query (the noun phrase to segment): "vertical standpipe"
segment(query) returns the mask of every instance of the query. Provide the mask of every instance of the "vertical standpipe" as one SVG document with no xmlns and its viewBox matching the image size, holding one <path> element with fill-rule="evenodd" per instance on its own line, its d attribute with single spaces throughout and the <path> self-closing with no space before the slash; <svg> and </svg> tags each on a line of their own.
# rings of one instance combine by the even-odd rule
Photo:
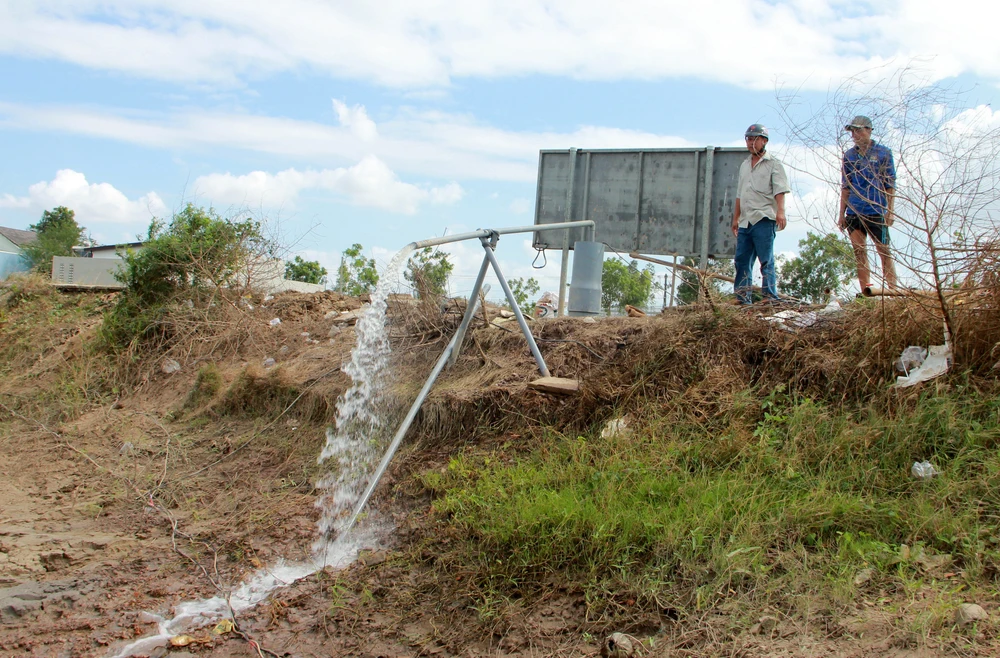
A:
<svg viewBox="0 0 1000 658">
<path fill-rule="evenodd" d="M 572 278 L 568 303 L 568 315 L 572 317 L 596 316 L 601 312 L 602 274 L 603 268 L 604 244 L 599 242 L 583 241 L 576 241 L 574 245 L 574 252 Z"/>
</svg>

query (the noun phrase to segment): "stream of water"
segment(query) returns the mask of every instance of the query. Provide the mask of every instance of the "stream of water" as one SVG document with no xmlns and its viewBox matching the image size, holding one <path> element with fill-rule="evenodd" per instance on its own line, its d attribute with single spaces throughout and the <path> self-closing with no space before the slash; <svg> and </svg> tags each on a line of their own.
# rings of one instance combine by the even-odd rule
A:
<svg viewBox="0 0 1000 658">
<path fill-rule="evenodd" d="M 168 646 L 171 637 L 200 629 L 256 606 L 273 592 L 326 567 L 341 569 L 350 565 L 362 549 L 376 547 L 389 528 L 371 519 L 347 533 L 339 532 L 352 520 L 349 515 L 373 475 L 378 459 L 395 430 L 387 420 L 385 396 L 390 350 L 386 324 L 387 299 L 412 251 L 407 247 L 397 253 L 380 277 L 379 284 L 356 325 L 356 345 L 343 369 L 352 379 L 352 386 L 338 399 L 336 425 L 327 429 L 325 444 L 318 460 L 321 464 L 336 457 L 338 469 L 316 483 L 322 494 L 316 504 L 321 513 L 317 539 L 313 545 L 310 559 L 292 564 L 280 559 L 276 564 L 258 571 L 224 596 L 180 603 L 174 607 L 172 619 L 144 611 L 141 617 L 145 622 L 157 624 L 157 632 L 133 642 L 110 654 L 111 658 L 125 658 L 148 655 L 154 648 Z"/>
</svg>

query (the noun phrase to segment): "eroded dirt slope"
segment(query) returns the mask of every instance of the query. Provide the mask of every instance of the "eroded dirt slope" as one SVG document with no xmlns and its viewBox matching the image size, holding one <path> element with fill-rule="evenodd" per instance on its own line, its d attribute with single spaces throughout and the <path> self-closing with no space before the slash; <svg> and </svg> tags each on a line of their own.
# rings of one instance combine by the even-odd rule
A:
<svg viewBox="0 0 1000 658">
<path fill-rule="evenodd" d="M 350 382 L 339 369 L 354 343 L 354 330 L 336 319 L 361 303 L 325 293 L 319 296 L 286 295 L 254 311 L 252 338 L 218 359 L 192 348 L 158 356 L 145 369 L 145 380 L 125 393 L 106 388 L 78 368 L 106 367 L 83 347 L 93 338 L 103 305 L 99 302 L 64 326 L 52 320 L 50 299 L 33 311 L 47 322 L 44 344 L 6 375 L 0 412 L 0 656 L 107 656 L 124 643 L 156 632 L 150 612 L 170 616 L 178 603 L 225 593 L 244 576 L 281 558 L 304 559 L 315 540 L 317 459 L 337 398 Z M 279 591 L 266 603 L 238 616 L 236 629 L 199 630 L 182 646 L 152 649 L 152 656 L 597 656 L 607 629 L 588 617 L 584 593 L 556 587 L 542 602 L 523 606 L 514 600 L 496 625 L 464 591 L 463 574 L 442 572 L 430 547 L 449 538 L 429 511 L 428 495 L 408 477 L 414 472 L 443 466 L 458 447 L 486 438 L 518 447 L 526 422 L 574 428 L 607 418 L 609 405 L 643 393 L 636 355 L 658 349 L 663 359 L 688 360 L 678 329 L 699 332 L 699 324 L 666 324 L 658 318 L 613 318 L 592 323 L 565 319 L 535 325 L 553 374 L 585 381 L 580 396 L 566 398 L 527 389 L 536 371 L 520 335 L 502 328 L 476 328 L 457 368 L 446 375 L 423 410 L 414 433 L 381 487 L 375 503 L 396 526 L 387 549 L 366 555 L 344 572 L 322 571 Z M 946 647 L 898 633 L 892 605 L 860 606 L 854 610 L 821 610 L 795 618 L 776 613 L 754 625 L 735 622 L 723 608 L 679 619 L 672 609 L 644 611 L 626 631 L 663 638 L 653 656 L 933 656 L 945 651 L 969 655 L 994 655 L 987 636 L 980 646 Z M 454 319 L 399 319 L 394 332 L 401 399 L 419 386 Z M 730 346 L 721 334 L 718 350 L 760 350 L 771 342 L 803 341 L 794 351 L 800 386 L 828 386 L 833 378 L 867 377 L 878 364 L 844 366 L 812 352 L 813 342 L 763 329 L 749 344 Z M 734 379 L 722 361 L 690 393 L 709 409 Z M 219 371 L 218 389 L 193 399 L 200 371 L 211 362 Z M 658 391 L 682 390 L 687 384 L 679 367 L 677 379 L 656 381 Z M 28 322 L 30 302 L 7 312 L 8 338 L 18 312 Z M 839 332 L 833 325 L 814 334 L 816 344 Z M 767 377 L 747 358 L 747 378 Z M 699 339 L 711 335 L 713 318 L 707 314 Z M 179 363 L 178 372 L 163 372 L 167 357 Z"/>
</svg>

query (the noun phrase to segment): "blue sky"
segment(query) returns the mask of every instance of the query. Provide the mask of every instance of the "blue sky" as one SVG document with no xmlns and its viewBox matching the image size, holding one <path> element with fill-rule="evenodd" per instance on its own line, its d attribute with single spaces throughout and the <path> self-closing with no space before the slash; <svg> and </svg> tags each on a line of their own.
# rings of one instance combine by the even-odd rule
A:
<svg viewBox="0 0 1000 658">
<path fill-rule="evenodd" d="M 771 150 L 781 155 L 788 123 L 779 111 L 775 88 L 794 89 L 799 101 L 819 107 L 845 79 L 876 70 L 880 76 L 919 60 L 924 81 L 957 81 L 972 91 L 968 104 L 994 104 L 1000 75 L 1000 44 L 992 34 L 1000 9 L 965 0 L 942 5 L 923 0 L 908 2 L 664 2 L 384 0 L 380 2 L 165 0 L 0 0 L 0 141 L 5 155 L 0 171 L 0 225 L 23 229 L 56 204 L 70 206 L 95 239 L 103 243 L 129 240 L 188 201 L 226 212 L 247 208 L 266 220 L 292 253 L 318 260 L 333 271 L 344 248 L 359 242 L 382 264 L 407 241 L 483 227 L 531 224 L 539 149 L 742 146 L 742 131 L 753 121 L 772 128 Z M 779 236 L 778 250 L 791 252 L 810 227 L 808 217 L 827 213 L 831 191 L 811 177 L 796 177 L 790 228 Z M 550 254 L 548 268 L 533 272 L 527 238 L 506 236 L 497 251 L 509 277 L 535 275 L 552 291 L 558 280 L 558 255 Z M 481 258 L 478 244 L 450 246 L 457 268 L 452 292 L 466 292 Z"/>
</svg>

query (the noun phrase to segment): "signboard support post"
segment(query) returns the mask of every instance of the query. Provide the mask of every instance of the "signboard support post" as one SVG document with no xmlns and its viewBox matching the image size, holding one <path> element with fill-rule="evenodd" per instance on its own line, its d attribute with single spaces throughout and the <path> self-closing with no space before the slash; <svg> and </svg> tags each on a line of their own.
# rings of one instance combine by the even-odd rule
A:
<svg viewBox="0 0 1000 658">
<path fill-rule="evenodd" d="M 561 262 L 557 316 L 566 316 L 566 288 L 568 273 L 569 250 L 571 237 L 569 231 L 565 231 Z M 577 149 L 572 147 L 569 151 L 569 180 L 564 221 L 567 222 L 572 221 L 572 206 L 575 190 Z"/>
<path fill-rule="evenodd" d="M 713 174 L 714 170 L 714 147 L 708 146 L 705 151 L 705 176 L 704 181 L 701 236 L 701 242 L 699 254 L 699 268 L 706 272 L 708 268 L 708 255 L 710 239 Z M 703 302 L 704 286 L 699 285 L 699 300 Z"/>
</svg>

